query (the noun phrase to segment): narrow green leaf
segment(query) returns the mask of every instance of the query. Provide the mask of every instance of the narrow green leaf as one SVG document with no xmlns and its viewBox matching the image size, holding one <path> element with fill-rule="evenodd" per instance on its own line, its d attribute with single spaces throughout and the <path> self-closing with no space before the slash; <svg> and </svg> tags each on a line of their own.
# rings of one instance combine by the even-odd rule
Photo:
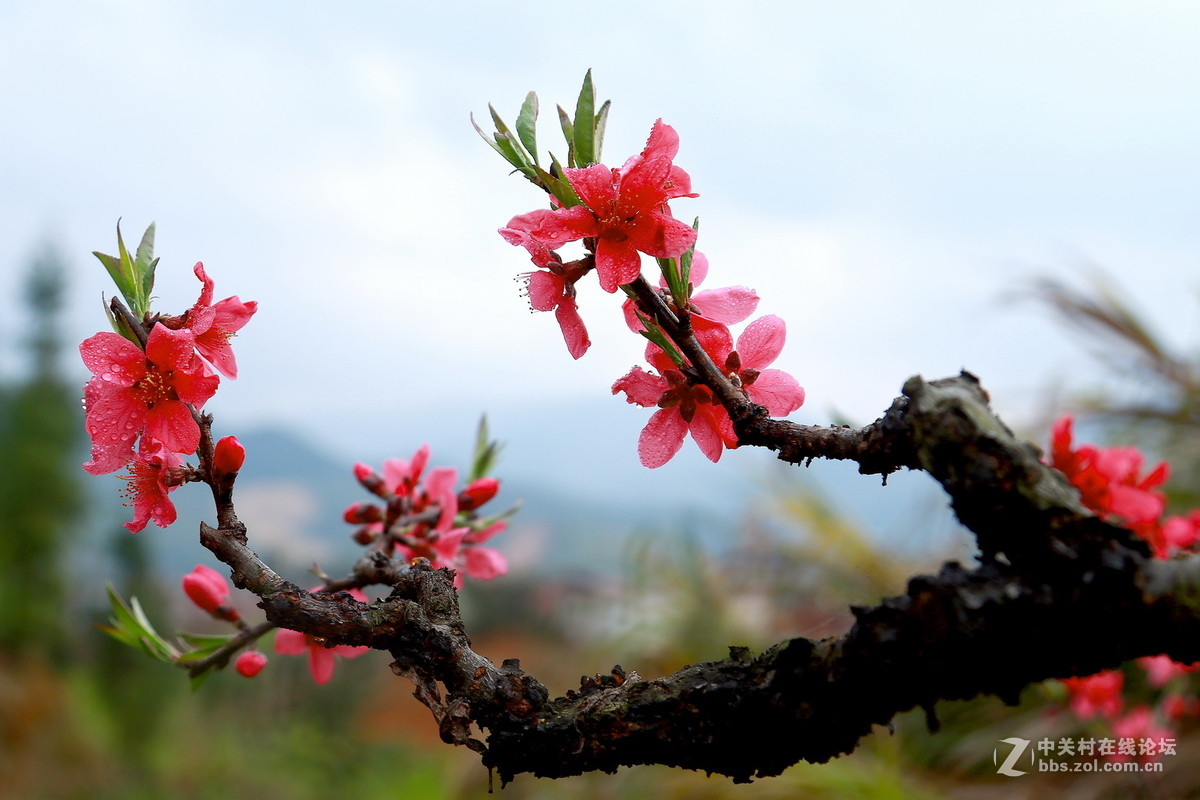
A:
<svg viewBox="0 0 1200 800">
<path fill-rule="evenodd" d="M 106 591 L 114 618 L 112 621 L 119 627 L 124 627 L 127 625 L 136 625 L 136 620 L 117 591 L 110 583 L 106 583 Z"/>
<path fill-rule="evenodd" d="M 155 272 L 159 259 L 154 257 L 155 235 L 156 224 L 152 221 L 143 235 L 136 252 L 134 266 L 135 274 L 139 282 L 140 296 L 145 303 L 145 307 L 134 312 L 141 318 L 148 310 L 153 291 Z"/>
<path fill-rule="evenodd" d="M 502 446 L 499 442 L 490 440 L 486 415 L 481 417 L 477 432 L 472 462 L 472 467 L 469 479 L 472 481 L 490 474 L 493 470 Z"/>
<path fill-rule="evenodd" d="M 578 99 L 574 118 L 573 141 L 576 162 L 578 166 L 585 167 L 596 162 L 595 145 L 595 95 L 590 68 L 586 73 Z"/>
<path fill-rule="evenodd" d="M 113 330 L 136 345 L 141 348 L 142 344 L 137 336 L 124 319 L 115 315 L 106 301 L 103 305 L 105 313 Z"/>
<path fill-rule="evenodd" d="M 571 185 L 565 178 L 563 168 L 555 156 L 551 153 L 552 168 L 550 173 L 545 176 L 551 192 L 559 201 L 560 208 L 567 208 L 582 204 L 581 200 Z"/>
<path fill-rule="evenodd" d="M 132 288 L 132 285 L 128 278 L 122 272 L 120 259 L 94 250 L 93 253 L 104 266 L 114 284 L 123 296 L 127 296 Z"/>
<path fill-rule="evenodd" d="M 603 142 L 609 110 L 611 105 L 611 101 L 605 100 L 595 118 L 594 153 L 597 162 L 602 162 L 602 154 Z"/>
<path fill-rule="evenodd" d="M 535 164 L 539 164 L 536 137 L 536 122 L 538 114 L 538 99 L 535 92 L 530 90 L 518 114 L 516 125 L 519 138 Z"/>
<path fill-rule="evenodd" d="M 182 640 L 191 646 L 199 648 L 210 647 L 216 649 L 228 643 L 233 637 L 232 635 L 212 634 L 194 634 L 182 632 L 179 635 Z"/>
<path fill-rule="evenodd" d="M 136 251 L 135 264 L 139 272 L 149 268 L 150 262 L 154 260 L 153 254 L 155 243 L 155 223 L 151 222 L 143 235 Z"/>
<path fill-rule="evenodd" d="M 202 660 L 209 657 L 223 646 L 222 644 L 215 644 L 194 649 L 183 653 L 176 659 L 176 663 L 185 664 Z"/>
<path fill-rule="evenodd" d="M 574 141 L 574 125 L 569 115 L 560 104 L 557 108 L 560 125 L 568 146 L 567 162 L 569 167 L 574 167 L 578 165 L 574 157 L 575 150 Z"/>
<path fill-rule="evenodd" d="M 160 259 L 155 257 L 150 263 L 143 274 L 143 290 L 148 306 L 152 296 L 156 269 Z"/>
<path fill-rule="evenodd" d="M 498 153 L 508 161 L 508 157 L 504 151 L 500 149 L 493 137 L 485 132 L 475 121 L 472 114 L 470 118 L 472 124 L 483 140 Z"/>
<path fill-rule="evenodd" d="M 117 227 L 117 231 L 119 255 L 122 272 L 127 275 L 130 279 L 134 279 L 133 262 L 127 249 L 123 241 L 123 237 L 120 227 L 120 222 L 118 219 Z"/>
<path fill-rule="evenodd" d="M 111 620 L 113 628 L 102 628 L 117 640 L 129 645 L 156 659 L 172 664 L 179 656 L 178 651 L 164 640 L 154 629 L 136 598 L 130 598 L 128 605 L 110 584 L 106 584 L 106 590 L 108 594 L 113 616 Z"/>
<path fill-rule="evenodd" d="M 528 160 L 523 152 L 513 138 L 511 133 L 497 133 L 495 137 L 498 148 L 505 157 L 507 161 L 522 172 L 526 172 L 532 165 Z"/>
<path fill-rule="evenodd" d="M 472 530 L 484 530 L 492 525 L 496 522 L 514 516 L 523 507 L 523 501 L 518 499 L 508 508 L 496 514 L 478 519 L 472 522 Z"/>
<path fill-rule="evenodd" d="M 489 112 L 496 127 L 497 132 L 511 137 L 511 131 L 491 104 L 489 102 Z"/>
<path fill-rule="evenodd" d="M 685 367 L 685 360 L 682 354 L 657 323 L 639 311 L 637 315 L 644 327 L 640 334 L 659 347 L 670 357 L 677 367 Z"/>
<path fill-rule="evenodd" d="M 658 257 L 656 259 L 667 287 L 676 305 L 682 308 L 686 303 L 686 285 L 681 282 L 678 259 Z"/>
<path fill-rule="evenodd" d="M 692 285 L 690 275 L 691 265 L 695 254 L 696 242 L 693 243 L 692 247 L 685 251 L 680 258 L 680 268 L 682 284 L 686 289 L 686 297 L 690 298 L 694 288 Z M 700 224 L 698 216 L 694 218 L 692 229 L 698 233 Z"/>
</svg>

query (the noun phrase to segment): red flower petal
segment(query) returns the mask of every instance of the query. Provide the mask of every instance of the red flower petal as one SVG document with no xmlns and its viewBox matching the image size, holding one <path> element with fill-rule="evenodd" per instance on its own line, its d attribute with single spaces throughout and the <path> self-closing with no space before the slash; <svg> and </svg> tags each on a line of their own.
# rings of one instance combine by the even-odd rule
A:
<svg viewBox="0 0 1200 800">
<path fill-rule="evenodd" d="M 597 217 L 602 219 L 609 217 L 618 198 L 617 179 L 619 173 L 606 166 L 597 164 L 584 168 L 566 168 L 563 172 L 583 204 Z"/>
<path fill-rule="evenodd" d="M 638 452 L 641 463 L 648 468 L 656 468 L 668 463 L 681 448 L 689 426 L 683 419 L 677 407 L 657 410 L 643 429 L 639 437 Z"/>
<path fill-rule="evenodd" d="M 308 645 L 310 671 L 315 683 L 322 685 L 328 682 L 332 677 L 335 666 L 335 654 L 330 650 L 315 642 Z"/>
<path fill-rule="evenodd" d="M 625 392 L 627 402 L 645 407 L 655 407 L 664 393 L 670 388 L 668 383 L 663 377 L 644 371 L 640 366 L 636 366 L 628 373 L 613 384 L 612 393 Z"/>
<path fill-rule="evenodd" d="M 747 390 L 752 401 L 766 407 L 771 416 L 786 416 L 800 407 L 805 400 L 805 391 L 794 377 L 784 371 L 772 369 L 762 371 Z"/>
<path fill-rule="evenodd" d="M 783 319 L 775 315 L 766 315 L 751 323 L 738 338 L 736 348 L 740 358 L 742 369 L 761 370 L 773 363 L 781 352 L 786 340 L 786 325 Z"/>
<path fill-rule="evenodd" d="M 694 245 L 698 233 L 690 226 L 666 214 L 655 211 L 648 211 L 639 214 L 624 230 L 637 249 L 652 256 L 667 258 L 678 257 Z"/>
<path fill-rule="evenodd" d="M 307 638 L 305 634 L 285 628 L 281 628 L 276 631 L 274 647 L 277 653 L 288 655 L 299 655 L 305 653 L 308 647 Z"/>
<path fill-rule="evenodd" d="M 564 297 L 556 310 L 556 318 L 559 324 L 570 355 L 575 359 L 581 358 L 589 348 L 591 343 L 574 299 L 570 297 Z"/>
<path fill-rule="evenodd" d="M 119 385 L 130 386 L 146 374 L 146 358 L 144 352 L 134 344 L 118 334 L 110 332 L 100 332 L 85 340 L 80 346 L 80 354 L 85 365 L 101 380 Z"/>
<path fill-rule="evenodd" d="M 198 446 L 200 435 L 199 428 L 191 413 L 183 403 L 176 401 L 162 401 L 145 412 L 145 436 L 164 445 L 169 451 L 177 453 L 194 453 Z"/>
<path fill-rule="evenodd" d="M 759 302 L 759 297 L 754 290 L 741 286 L 699 291 L 692 296 L 691 301 L 701 315 L 713 321 L 728 325 L 743 321 L 753 313 Z"/>
<path fill-rule="evenodd" d="M 725 443 L 719 420 L 716 416 L 716 412 L 711 405 L 699 406 L 689 425 L 689 432 L 701 451 L 710 461 L 717 462 L 725 448 Z"/>
<path fill-rule="evenodd" d="M 465 552 L 465 571 L 470 577 L 482 580 L 490 580 L 506 574 L 508 570 L 508 564 L 506 558 L 499 552 L 491 548 L 473 547 Z"/>
<path fill-rule="evenodd" d="M 528 274 L 528 295 L 531 307 L 538 311 L 549 311 L 555 308 L 564 297 L 565 278 L 548 271 L 536 271 Z"/>
<path fill-rule="evenodd" d="M 601 236 L 597 241 L 595 257 L 596 269 L 601 287 L 605 292 L 614 293 L 620 285 L 633 282 L 640 274 L 640 257 L 637 249 L 629 239 L 610 236 Z"/>
</svg>

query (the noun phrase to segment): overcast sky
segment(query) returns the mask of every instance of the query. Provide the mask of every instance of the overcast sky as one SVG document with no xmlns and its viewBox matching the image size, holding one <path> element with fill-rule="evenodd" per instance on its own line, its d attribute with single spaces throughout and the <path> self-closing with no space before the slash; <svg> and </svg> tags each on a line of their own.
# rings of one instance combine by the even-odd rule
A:
<svg viewBox="0 0 1200 800">
<path fill-rule="evenodd" d="M 218 292 L 260 301 L 260 313 L 236 340 L 242 378 L 224 386 L 210 406 L 222 425 L 291 421 L 352 453 L 411 452 L 429 430 L 472 426 L 479 411 L 491 410 L 503 439 L 536 441 L 550 474 L 589 458 L 581 431 L 615 424 L 628 433 L 614 470 L 636 469 L 635 435 L 649 413 L 608 395 L 611 383 L 641 359 L 642 345 L 618 321 L 618 300 L 587 284 L 579 300 L 595 346 L 582 361 L 571 361 L 550 314 L 531 314 L 513 279 L 531 264 L 495 233 L 510 217 L 542 205 L 540 196 L 478 139 L 467 118 L 486 120 L 489 101 L 511 122 L 527 90 L 538 90 L 544 113 L 540 139 L 561 155 L 552 106 L 572 104 L 584 71 L 592 67 L 600 96 L 612 99 L 605 159 L 615 165 L 639 149 L 658 116 L 677 128 L 697 198 L 674 203 L 678 216 L 702 218 L 700 245 L 712 262 L 709 285 L 749 284 L 763 297 L 759 311 L 785 317 L 790 339 L 780 361 L 809 391 L 801 421 L 826 422 L 835 409 L 865 423 L 879 415 L 911 373 L 940 378 L 966 367 L 983 378 L 1002 414 L 1031 416 L 1050 383 L 1077 390 L 1101 377 L 1041 308 L 1003 300 L 1033 274 L 1072 276 L 1089 260 L 1110 269 L 1174 342 L 1195 342 L 1200 250 L 1200 6 L 1188 3 L 1055 2 L 870 4 L 792 2 L 408 3 L 204 2 L 10 0 L 0 4 L 0 225 L 8 263 L 0 276 L 0 335 L 12 341 L 15 278 L 42 241 L 55 241 L 72 264 L 70 330 L 79 339 L 105 327 L 99 297 L 112 289 L 90 250 L 115 251 L 115 222 L 133 242 L 152 219 L 158 223 L 160 311 L 180 312 L 198 295 L 191 264 L 203 260 Z M 540 420 L 554 431 L 516 429 Z"/>
</svg>

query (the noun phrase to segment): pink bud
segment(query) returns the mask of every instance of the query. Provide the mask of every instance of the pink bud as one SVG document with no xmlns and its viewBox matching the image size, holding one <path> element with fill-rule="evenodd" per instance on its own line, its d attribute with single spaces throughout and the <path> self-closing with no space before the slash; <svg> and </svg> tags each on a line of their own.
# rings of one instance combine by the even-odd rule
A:
<svg viewBox="0 0 1200 800">
<path fill-rule="evenodd" d="M 356 478 L 364 488 L 376 495 L 386 498 L 389 494 L 383 480 L 373 468 L 361 462 L 354 464 L 354 474 Z"/>
<path fill-rule="evenodd" d="M 261 652 L 254 650 L 249 650 L 240 654 L 236 660 L 235 665 L 236 671 L 243 676 L 249 678 L 255 677 L 265 666 L 268 660 Z"/>
<path fill-rule="evenodd" d="M 198 607 L 212 615 L 230 621 L 236 621 L 239 616 L 237 611 L 225 604 L 229 597 L 230 591 L 225 578 L 214 570 L 203 565 L 197 565 L 192 572 L 185 576 L 182 581 L 183 590 Z"/>
<path fill-rule="evenodd" d="M 497 479 L 489 477 L 483 477 L 471 482 L 459 495 L 459 510 L 467 511 L 476 509 L 494 498 L 498 491 L 500 484 Z"/>
<path fill-rule="evenodd" d="M 382 521 L 383 517 L 383 512 L 379 507 L 371 504 L 359 503 L 354 503 L 347 507 L 343 513 L 343 518 L 345 522 L 352 524 L 372 523 Z"/>
<path fill-rule="evenodd" d="M 217 473 L 225 475 L 238 472 L 245 461 L 245 449 L 235 436 L 225 436 L 216 443 L 213 461 L 213 466 Z"/>
<path fill-rule="evenodd" d="M 370 527 L 365 526 L 357 529 L 354 533 L 352 537 L 355 542 L 364 546 L 371 544 L 379 537 L 379 532 L 371 529 Z"/>
</svg>

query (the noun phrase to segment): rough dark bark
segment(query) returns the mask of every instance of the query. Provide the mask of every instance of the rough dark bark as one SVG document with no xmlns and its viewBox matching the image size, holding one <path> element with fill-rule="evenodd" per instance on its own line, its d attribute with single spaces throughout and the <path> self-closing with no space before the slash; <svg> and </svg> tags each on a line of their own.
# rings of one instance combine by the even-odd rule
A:
<svg viewBox="0 0 1200 800">
<path fill-rule="evenodd" d="M 1023 687 L 1048 678 L 1090 674 L 1137 656 L 1165 653 L 1182 662 L 1200 660 L 1200 556 L 1157 563 L 1129 532 L 1092 517 L 1062 475 L 1041 463 L 1039 450 L 1017 439 L 992 412 L 973 375 L 930 382 L 910 378 L 901 396 L 877 422 L 863 429 L 804 426 L 768 418 L 762 409 L 731 393 L 723 399 L 743 443 L 768 447 L 795 464 L 819 457 L 855 460 L 863 473 L 886 474 L 901 468 L 923 469 L 946 488 L 959 519 L 978 537 L 979 565 L 972 570 L 950 562 L 937 575 L 913 577 L 904 593 L 873 608 L 855 608 L 856 623 L 845 636 L 823 640 L 791 639 L 756 655 L 735 647 L 726 660 L 690 666 L 670 676 L 645 681 L 619 667 L 556 699 L 512 658 L 498 667 L 471 649 L 448 571 L 393 561 L 379 554 L 362 559 L 345 586 L 374 582 L 392 586 L 391 596 L 371 605 L 342 593 L 313 595 L 279 577 L 250 550 L 227 493 L 215 527 L 202 526 L 202 542 L 232 569 L 235 584 L 258 594 L 270 622 L 340 644 L 366 645 L 392 653 L 394 672 L 411 678 L 437 720 L 444 740 L 478 749 L 505 782 L 522 773 L 558 777 L 652 762 L 724 774 L 740 781 L 775 774 L 801 760 L 820 762 L 853 750 L 861 738 L 905 709 L 989 693 L 1013 702 Z M 487 731 L 486 744 L 471 735 L 472 722 Z"/>
</svg>

